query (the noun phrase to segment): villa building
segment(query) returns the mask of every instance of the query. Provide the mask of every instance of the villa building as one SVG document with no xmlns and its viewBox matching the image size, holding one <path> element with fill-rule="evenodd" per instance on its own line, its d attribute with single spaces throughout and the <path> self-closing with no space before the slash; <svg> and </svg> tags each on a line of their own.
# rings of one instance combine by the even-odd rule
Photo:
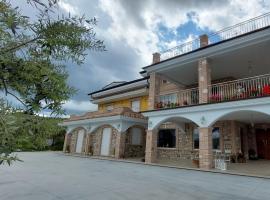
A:
<svg viewBox="0 0 270 200">
<path fill-rule="evenodd" d="M 203 169 L 209 169 L 215 166 L 214 160 L 221 158 L 227 162 L 246 162 L 250 159 L 270 159 L 270 18 L 270 14 L 266 14 L 228 28 L 214 34 L 201 36 L 197 39 L 161 53 L 154 53 L 152 64 L 143 68 L 141 74 L 143 78 L 128 82 L 113 82 L 102 89 L 89 94 L 92 103 L 98 104 L 98 111 L 90 112 L 80 116 L 72 116 L 62 123 L 67 129 L 64 147 L 64 152 L 77 153 L 96 156 L 106 156 L 118 159 L 140 158 L 147 163 L 152 163 L 164 161 L 191 161 Z"/>
</svg>

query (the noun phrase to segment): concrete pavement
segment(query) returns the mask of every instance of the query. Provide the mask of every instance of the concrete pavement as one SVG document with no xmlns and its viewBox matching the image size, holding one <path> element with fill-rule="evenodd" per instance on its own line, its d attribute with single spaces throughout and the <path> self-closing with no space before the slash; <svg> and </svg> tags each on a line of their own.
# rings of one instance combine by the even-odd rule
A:
<svg viewBox="0 0 270 200">
<path fill-rule="evenodd" d="M 0 166 L 0 200 L 56 200 L 60 199 L 71 200 L 88 200 L 95 199 L 102 200 L 115 199 L 120 200 L 147 199 L 151 200 L 166 199 L 194 200 L 203 199 L 211 200 L 220 199 L 247 200 L 256 199 L 260 200 L 269 198 L 270 194 L 270 180 L 257 178 L 219 174 L 205 172 L 167 168 L 111 161 L 67 156 L 52 152 L 33 152 L 29 153 L 20 153 L 19 156 L 24 162 L 16 162 L 11 167 L 5 166 Z"/>
</svg>

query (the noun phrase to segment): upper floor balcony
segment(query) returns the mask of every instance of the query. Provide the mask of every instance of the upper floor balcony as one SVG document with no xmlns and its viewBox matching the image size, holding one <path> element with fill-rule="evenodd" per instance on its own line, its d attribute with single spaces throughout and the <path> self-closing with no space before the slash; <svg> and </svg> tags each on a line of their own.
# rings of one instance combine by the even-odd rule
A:
<svg viewBox="0 0 270 200">
<path fill-rule="evenodd" d="M 206 46 L 213 45 L 220 43 L 224 41 L 230 40 L 239 36 L 247 34 L 256 31 L 266 28 L 270 26 L 270 13 L 267 13 L 260 16 L 254 18 L 221 30 L 208 35 L 203 35 L 189 42 L 184 43 L 180 45 L 164 51 L 158 53 L 160 58 L 155 61 L 164 61 L 174 57 L 183 55 L 193 51 L 195 51 Z"/>
<path fill-rule="evenodd" d="M 222 30 L 214 34 L 201 36 L 197 39 L 161 53 L 157 53 L 153 54 L 153 62 L 151 65 L 144 67 L 144 75 L 150 75 L 149 104 L 149 110 L 155 109 L 170 108 L 222 102 L 248 99 L 269 96 L 270 84 L 270 13 L 263 15 L 236 25 Z"/>
<path fill-rule="evenodd" d="M 212 84 L 208 86 L 208 103 L 215 103 L 232 101 L 270 96 L 270 74 L 263 75 L 246 78 L 228 81 Z M 158 100 L 155 105 L 156 109 L 173 108 L 187 106 L 198 105 L 200 104 L 199 99 L 199 90 L 198 86 L 193 88 L 180 90 L 178 92 L 172 93 L 165 95 L 158 95 Z"/>
</svg>

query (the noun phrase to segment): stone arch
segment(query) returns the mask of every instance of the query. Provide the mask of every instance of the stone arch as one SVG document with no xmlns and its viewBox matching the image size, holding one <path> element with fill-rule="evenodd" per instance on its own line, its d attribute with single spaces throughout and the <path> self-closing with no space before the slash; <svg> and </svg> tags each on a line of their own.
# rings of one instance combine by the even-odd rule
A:
<svg viewBox="0 0 270 200">
<path fill-rule="evenodd" d="M 168 160 L 175 160 L 173 161 L 182 160 L 190 160 L 198 152 L 193 150 L 193 130 L 197 127 L 199 127 L 198 124 L 188 118 L 180 116 L 174 116 L 172 117 L 167 117 L 160 120 L 158 122 L 154 128 L 152 134 L 154 134 L 155 135 L 154 140 L 155 140 L 153 144 L 154 148 L 156 148 L 156 160 L 162 161 L 163 159 Z M 163 146 L 159 142 L 159 138 L 161 133 L 161 129 L 163 131 L 167 129 L 174 129 L 175 131 L 175 146 Z M 167 124 L 166 122 L 171 122 Z"/>
<path fill-rule="evenodd" d="M 70 135 L 70 142 L 69 146 L 70 150 L 70 153 L 74 153 L 76 152 L 76 148 L 78 136 L 79 131 L 82 130 L 84 131 L 84 135 L 82 149 L 82 153 L 84 153 L 85 146 L 87 134 L 86 135 L 87 131 L 84 127 L 80 126 L 81 127 L 77 127 L 73 129 L 72 129 L 68 135 Z"/>
<path fill-rule="evenodd" d="M 125 141 L 124 156 L 125 158 L 136 157 L 143 157 L 145 156 L 146 138 L 146 129 L 145 127 L 141 125 L 136 125 L 136 124 L 131 126 L 126 130 L 125 135 Z M 137 128 L 141 130 L 140 143 L 141 144 L 133 144 L 132 139 L 132 130 L 133 128 Z"/>
<path fill-rule="evenodd" d="M 154 122 L 156 123 L 152 124 L 152 130 L 155 130 L 156 131 L 163 123 L 168 122 L 172 122 L 176 124 L 178 124 L 179 127 L 181 131 L 185 132 L 183 127 L 183 123 L 193 123 L 197 126 L 199 126 L 198 123 L 191 119 L 186 117 L 180 116 L 172 116 L 168 117 L 165 117 L 160 119 Z"/>
<path fill-rule="evenodd" d="M 104 124 L 95 128 L 91 133 L 92 141 L 90 144 L 91 145 L 92 143 L 93 149 L 93 155 L 98 156 L 102 155 L 101 154 L 101 149 L 102 139 L 103 129 L 106 128 L 111 128 L 112 130 L 112 132 L 109 150 L 109 155 L 113 157 L 114 157 L 115 154 L 116 140 L 118 132 L 118 130 L 113 126 L 109 124 Z"/>
</svg>

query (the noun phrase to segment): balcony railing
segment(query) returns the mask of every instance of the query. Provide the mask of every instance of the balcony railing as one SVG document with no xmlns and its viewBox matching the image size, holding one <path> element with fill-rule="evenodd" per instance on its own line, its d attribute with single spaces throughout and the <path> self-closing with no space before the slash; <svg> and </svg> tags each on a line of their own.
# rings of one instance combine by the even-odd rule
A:
<svg viewBox="0 0 270 200">
<path fill-rule="evenodd" d="M 182 90 L 176 94 L 176 98 L 165 100 L 161 98 L 160 97 L 158 104 L 157 102 L 156 107 L 157 109 L 168 108 L 172 108 L 185 106 L 190 105 L 195 105 L 199 104 L 199 92 L 198 87 L 196 88 L 189 89 L 185 90 Z"/>
<path fill-rule="evenodd" d="M 246 21 L 235 25 L 214 33 L 208 36 L 209 44 L 213 44 L 226 40 L 245 34 L 256 30 L 270 26 L 270 12 L 265 14 L 257 17 Z M 200 39 L 198 38 L 191 41 L 178 46 L 167 50 L 160 53 L 161 54 L 160 61 L 164 60 L 180 55 L 193 51 L 200 48 Z"/>
<path fill-rule="evenodd" d="M 215 84 L 210 85 L 208 89 L 209 95 L 208 103 L 214 103 L 245 99 L 263 97 L 270 96 L 270 74 L 263 75 L 241 79 Z M 173 101 L 167 100 L 166 101 L 160 98 L 156 105 L 156 109 L 171 108 L 180 107 L 194 105 L 199 105 L 199 92 L 198 88 L 191 88 L 193 89 L 182 90 L 178 92 L 176 98 L 173 98 Z"/>
<path fill-rule="evenodd" d="M 245 99 L 257 97 L 268 96 L 270 95 L 270 74 L 265 74 L 267 75 L 264 75 L 248 78 L 216 84 L 209 86 L 209 103 L 220 102 L 235 100 Z"/>
</svg>

